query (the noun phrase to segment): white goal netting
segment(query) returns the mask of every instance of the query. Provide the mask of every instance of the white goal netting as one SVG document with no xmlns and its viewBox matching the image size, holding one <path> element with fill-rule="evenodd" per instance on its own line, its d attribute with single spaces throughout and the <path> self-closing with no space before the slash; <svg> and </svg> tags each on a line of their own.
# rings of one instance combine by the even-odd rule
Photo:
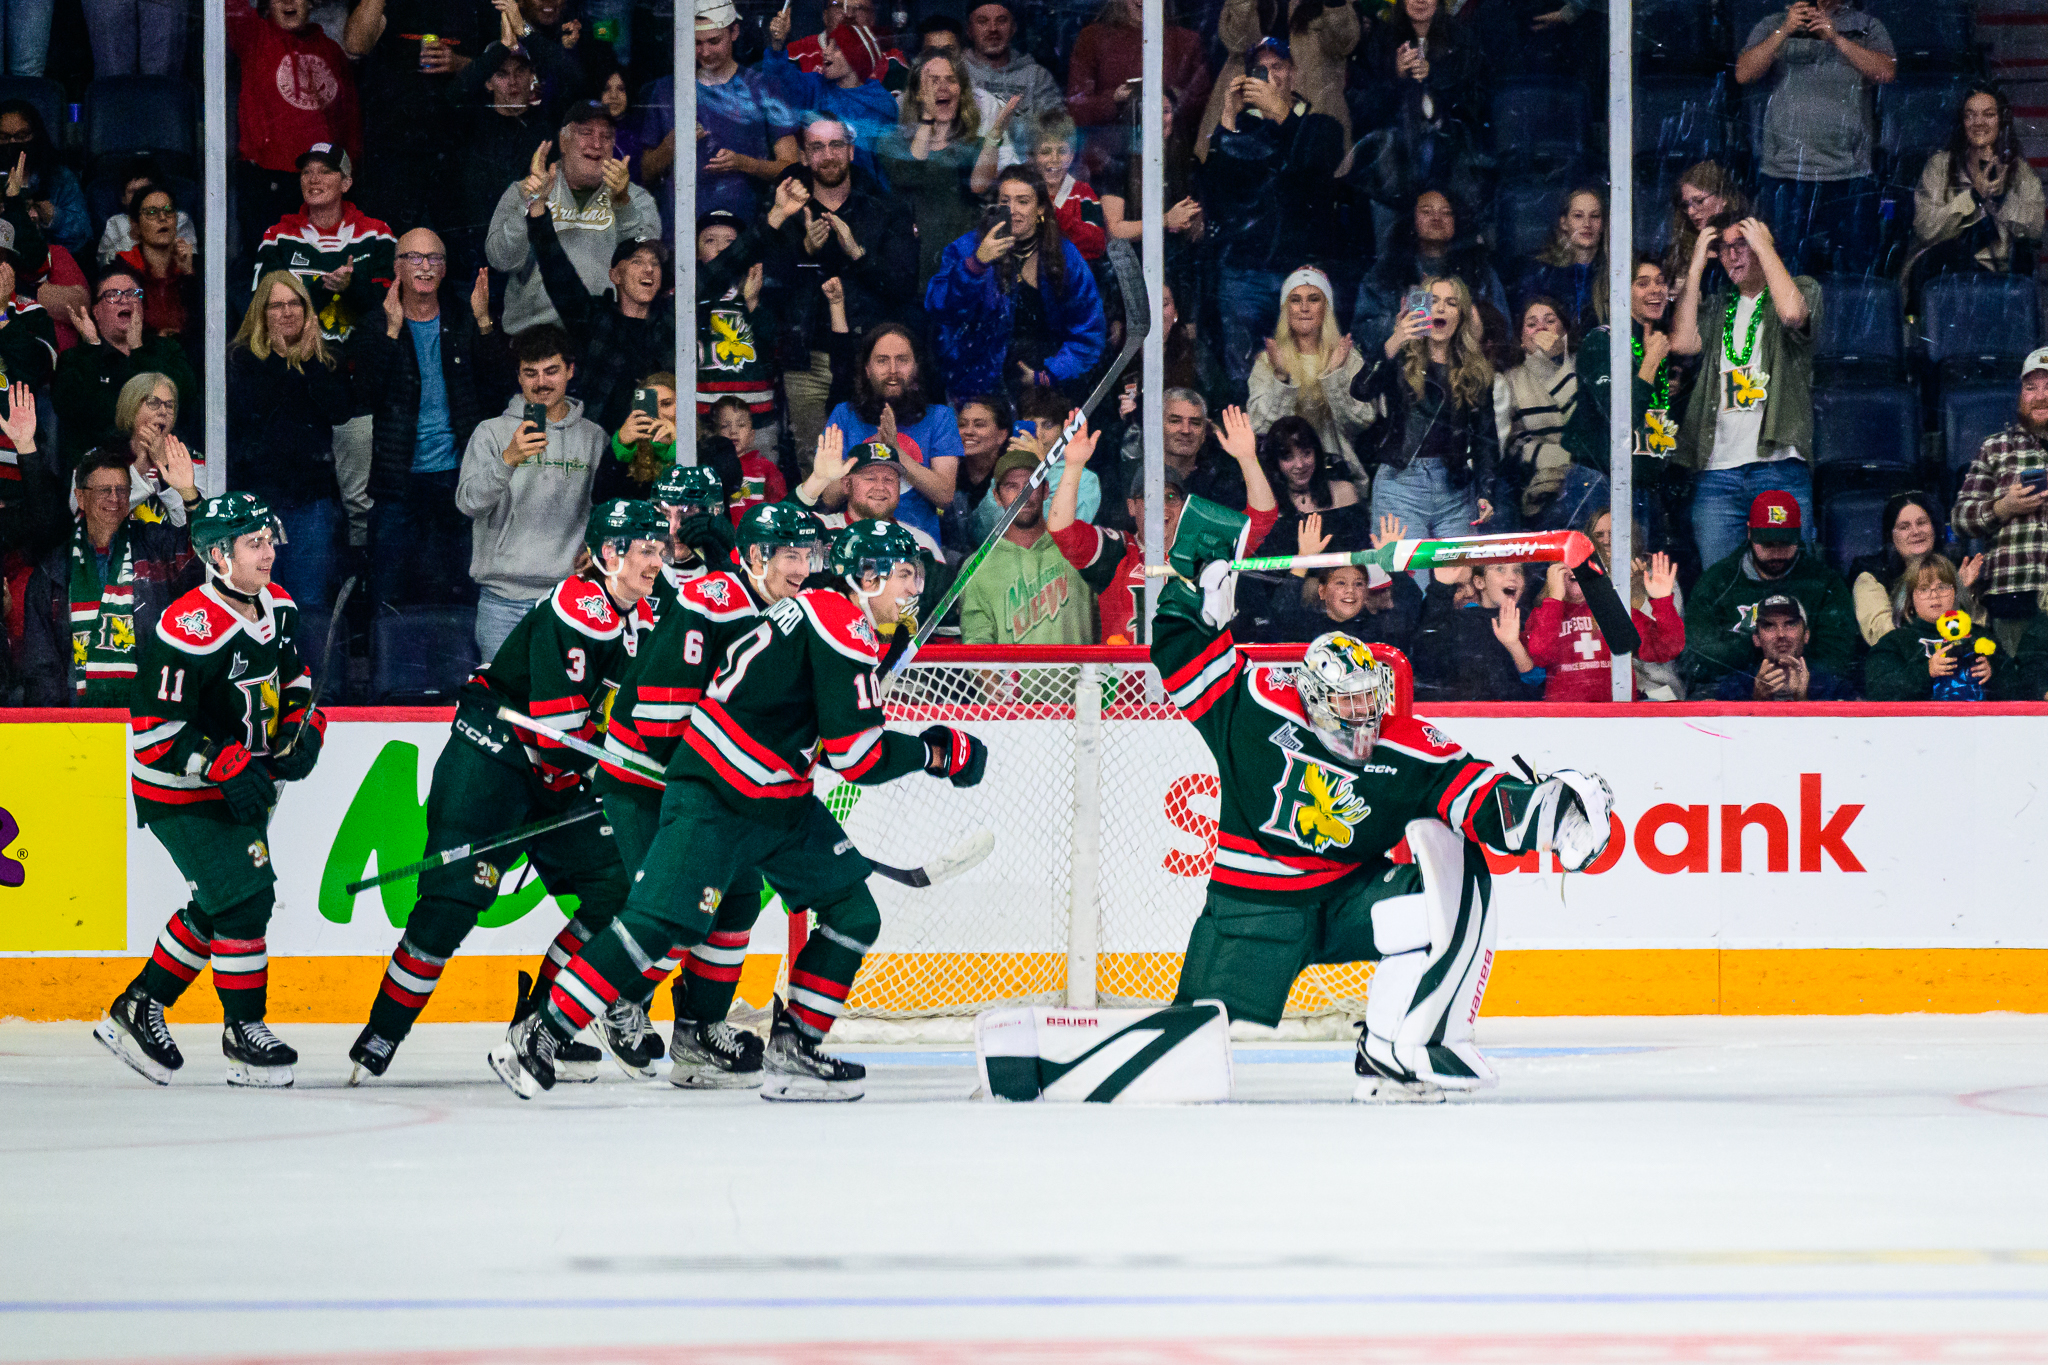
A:
<svg viewBox="0 0 2048 1365">
<path fill-rule="evenodd" d="M 821 794 L 865 854 L 906 868 L 927 862 L 984 827 L 995 834 L 994 850 L 983 863 L 951 880 L 921 891 L 877 878 L 871 883 L 882 912 L 882 933 L 855 983 L 849 1015 L 872 1020 L 930 1020 L 1013 1003 L 1100 1005 L 1164 1003 L 1173 995 L 1188 934 L 1201 909 L 1215 846 L 1218 787 L 1215 766 L 1196 731 L 1163 698 L 1156 675 L 1137 650 L 980 650 L 948 650 L 943 661 L 919 661 L 892 687 L 888 707 L 893 727 L 913 732 L 935 722 L 967 728 L 991 747 L 986 779 L 968 791 L 916 777 L 869 789 L 838 783 L 819 770 Z M 1362 1015 L 1368 967 L 1311 967 L 1295 987 L 1287 1013 L 1295 1018 Z M 1285 666 L 1269 656 L 1258 667 Z"/>
</svg>

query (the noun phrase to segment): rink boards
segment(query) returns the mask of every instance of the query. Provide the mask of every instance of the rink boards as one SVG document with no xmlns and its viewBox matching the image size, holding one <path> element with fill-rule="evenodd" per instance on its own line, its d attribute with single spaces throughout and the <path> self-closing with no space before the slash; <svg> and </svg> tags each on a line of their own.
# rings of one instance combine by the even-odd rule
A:
<svg viewBox="0 0 2048 1365">
<path fill-rule="evenodd" d="M 2048 706 L 1906 707 L 1855 705 L 1772 712 L 1725 706 L 1549 707 L 1528 715 L 1479 705 L 1429 707 L 1429 716 L 1475 753 L 1505 764 L 1517 753 L 1538 769 L 1567 765 L 1602 772 L 1617 796 L 1616 838 L 1596 871 L 1565 877 L 1533 858 L 1494 861 L 1502 935 L 1486 1012 L 1501 1015 L 2048 1011 L 2048 928 L 2040 918 Z M 126 728 L 112 712 L 7 716 L 0 736 L 0 1016 L 55 1019 L 97 1016 L 186 892 L 159 843 L 135 827 L 126 787 Z M 411 900 L 408 884 L 347 898 L 343 883 L 421 856 L 428 778 L 447 733 L 446 711 L 337 711 L 315 776 L 286 790 L 268 841 L 281 880 L 270 933 L 272 1018 L 340 1022 L 361 1017 Z M 909 980 L 886 956 L 914 952 L 1020 978 L 1065 952 L 1069 897 L 1058 813 L 1072 803 L 1032 755 L 1066 742 L 1067 721 L 1023 718 L 972 725 L 993 748 L 987 782 L 964 794 L 917 776 L 861 793 L 847 826 L 874 856 L 908 864 L 941 849 L 957 829 L 985 823 L 998 834 L 998 854 L 959 881 L 921 893 L 875 882 L 886 929 L 863 983 Z M 1099 977 L 1169 990 L 1213 853 L 1214 768 L 1191 726 L 1173 719 L 1109 719 L 1104 747 L 1121 756 L 1102 802 Z M 500 1018 L 509 1004 L 512 973 L 539 953 L 562 923 L 562 910 L 515 871 L 445 978 L 427 1017 L 452 1021 Z M 757 931 L 741 993 L 761 1004 L 772 987 L 785 933 L 772 903 Z M 191 992 L 178 1013 L 197 1020 L 218 1007 L 207 990 Z M 915 1007 L 880 984 L 864 1003 L 883 1010 Z"/>
</svg>

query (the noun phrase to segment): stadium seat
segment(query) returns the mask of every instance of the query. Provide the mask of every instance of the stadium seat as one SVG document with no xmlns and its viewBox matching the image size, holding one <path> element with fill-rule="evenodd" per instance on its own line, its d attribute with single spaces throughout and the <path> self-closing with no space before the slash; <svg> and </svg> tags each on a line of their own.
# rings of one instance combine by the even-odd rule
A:
<svg viewBox="0 0 2048 1365">
<path fill-rule="evenodd" d="M 1494 247 L 1496 262 L 1506 278 L 1518 263 L 1534 255 L 1550 243 L 1554 232 L 1558 203 L 1571 186 L 1569 180 L 1554 177 L 1503 181 L 1496 194 L 1497 237 Z"/>
<path fill-rule="evenodd" d="M 1632 91 L 1635 156 L 1639 164 L 1646 158 L 1690 164 L 1704 159 L 1726 160 L 1731 142 L 1723 85 L 1719 77 L 1699 76 L 1639 76 Z"/>
<path fill-rule="evenodd" d="M 1913 390 L 1903 385 L 1817 388 L 1813 393 L 1815 446 L 1812 456 L 1816 477 L 1838 482 L 1846 480 L 1862 485 L 1912 474 L 1919 462 L 1920 423 L 1918 402 Z"/>
<path fill-rule="evenodd" d="M 1726 47 L 1725 36 L 1717 31 L 1717 8 L 1703 0 L 1638 0 L 1634 7 L 1634 53 L 1640 70 L 1690 71 L 1713 72 L 1722 66 Z"/>
<path fill-rule="evenodd" d="M 178 78 L 147 76 L 122 76 L 97 79 L 87 89 L 83 105 L 86 156 L 90 170 L 99 171 L 117 159 L 144 151 L 155 154 L 168 172 L 183 173 L 194 171 L 197 164 L 197 115 L 194 87 Z"/>
<path fill-rule="evenodd" d="M 1662 255 L 1670 245 L 1670 194 L 1684 168 L 1671 166 L 1666 174 L 1645 170 L 1639 162 L 1633 188 L 1634 219 L 1632 236 L 1636 249 Z"/>
<path fill-rule="evenodd" d="M 1918 340 L 1928 361 L 1936 366 L 1972 365 L 1991 368 L 2014 365 L 2040 343 L 2040 310 L 2037 288 L 2033 279 L 1980 273 L 1943 275 L 1928 282 L 1923 291 Z"/>
<path fill-rule="evenodd" d="M 1490 107 L 1490 120 L 1498 145 L 1511 149 L 1516 162 L 1529 167 L 1575 168 L 1583 164 L 1590 120 L 1590 95 L 1582 82 L 1557 77 L 1519 76 L 1499 81 Z"/>
<path fill-rule="evenodd" d="M 449 704 L 480 659 L 474 638 L 475 610 L 474 606 L 428 606 L 403 608 L 381 605 L 372 630 L 371 704 Z"/>
<path fill-rule="evenodd" d="M 1836 571 L 1846 576 L 1849 566 L 1856 558 L 1881 551 L 1883 547 L 1881 516 L 1888 493 L 1874 489 L 1852 488 L 1829 494 L 1820 507 L 1821 536 L 1823 549 Z"/>
<path fill-rule="evenodd" d="M 1984 440 L 2014 421 L 2017 398 L 2017 386 L 2008 384 L 1955 386 L 1942 393 L 1939 410 L 1941 435 L 1944 443 L 1943 461 L 1946 472 L 1943 492 L 1951 503 Z"/>
<path fill-rule="evenodd" d="M 25 100 L 37 109 L 54 144 L 60 149 L 64 146 L 68 123 L 67 112 L 68 97 L 64 86 L 56 80 L 39 77 L 0 75 L 0 101 Z"/>
<path fill-rule="evenodd" d="M 1975 69 L 1982 61 L 1975 47 L 1971 5 L 1965 0 L 1864 0 L 1864 8 L 1885 26 L 1901 65 L 1908 69 Z"/>
<path fill-rule="evenodd" d="M 1970 80 L 1960 75 L 1926 75 L 1902 74 L 1898 79 L 1877 89 L 1878 140 L 1877 171 L 1888 183 L 1909 187 L 1916 183 L 1929 155 L 1947 145 Z"/>
<path fill-rule="evenodd" d="M 1901 375 L 1904 357 L 1902 313 L 1897 286 L 1892 281 L 1852 276 L 1829 276 L 1822 279 L 1823 304 L 1814 354 L 1816 367 L 1838 378 L 1893 379 Z"/>
</svg>

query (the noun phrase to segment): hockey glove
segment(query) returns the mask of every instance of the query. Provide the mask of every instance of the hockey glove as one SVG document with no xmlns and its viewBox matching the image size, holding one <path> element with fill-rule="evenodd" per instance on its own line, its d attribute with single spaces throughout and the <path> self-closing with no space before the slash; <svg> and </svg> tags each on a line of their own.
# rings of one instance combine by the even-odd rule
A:
<svg viewBox="0 0 2048 1365">
<path fill-rule="evenodd" d="M 1227 628 L 1236 614 L 1234 599 L 1237 576 L 1226 561 L 1216 560 L 1200 567 L 1197 581 L 1202 597 L 1201 617 L 1206 624 L 1219 631 Z"/>
<path fill-rule="evenodd" d="M 316 708 L 309 712 L 301 707 L 285 716 L 278 731 L 290 746 L 289 751 L 278 754 L 268 760 L 268 766 L 278 779 L 298 782 L 308 776 L 316 764 L 323 744 L 327 718 L 324 712 Z"/>
<path fill-rule="evenodd" d="M 223 748 L 206 767 L 204 777 L 218 786 L 228 807 L 230 815 L 237 823 L 248 824 L 260 822 L 267 817 L 268 810 L 275 798 L 275 785 L 253 761 L 251 752 L 240 743 L 230 743 Z"/>
<path fill-rule="evenodd" d="M 1564 870 L 1577 873 L 1592 865 L 1607 848 L 1611 833 L 1612 794 L 1603 778 L 1570 770 L 1560 770 L 1550 775 L 1538 790 L 1539 809 L 1539 846 L 1551 850 Z"/>
<path fill-rule="evenodd" d="M 971 788 L 981 781 L 986 767 L 988 751 L 984 743 L 965 731 L 945 726 L 932 726 L 921 732 L 919 739 L 926 745 L 927 755 L 925 771 L 936 777 L 945 777 L 957 788 Z"/>
<path fill-rule="evenodd" d="M 722 511 L 704 511 L 682 518 L 678 524 L 677 537 L 682 543 L 695 551 L 705 564 L 713 568 L 720 568 L 728 565 L 737 542 L 731 519 Z"/>
</svg>

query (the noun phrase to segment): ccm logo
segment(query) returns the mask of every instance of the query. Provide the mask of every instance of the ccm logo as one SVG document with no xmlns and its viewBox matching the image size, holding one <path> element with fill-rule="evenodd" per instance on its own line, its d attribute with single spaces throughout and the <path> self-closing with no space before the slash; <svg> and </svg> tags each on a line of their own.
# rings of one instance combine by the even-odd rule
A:
<svg viewBox="0 0 2048 1365">
<path fill-rule="evenodd" d="M 1071 1017 L 1056 1015 L 1048 1015 L 1044 1021 L 1048 1026 L 1093 1027 L 1099 1026 L 1099 1020 L 1092 1016 L 1084 1017 Z"/>
</svg>

